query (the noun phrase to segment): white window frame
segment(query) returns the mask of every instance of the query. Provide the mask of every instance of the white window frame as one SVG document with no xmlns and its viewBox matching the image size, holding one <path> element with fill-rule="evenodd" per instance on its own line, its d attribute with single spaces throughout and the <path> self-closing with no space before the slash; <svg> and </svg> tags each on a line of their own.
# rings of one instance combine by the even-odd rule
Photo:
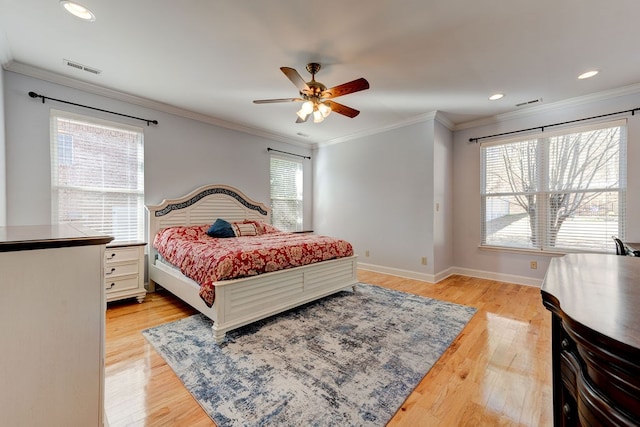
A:
<svg viewBox="0 0 640 427">
<path fill-rule="evenodd" d="M 52 223 L 75 222 L 114 237 L 114 242 L 143 241 L 145 226 L 144 195 L 144 134 L 142 128 L 59 110 L 51 109 L 50 113 L 51 199 L 51 213 Z M 104 177 L 113 172 L 103 165 L 112 166 L 106 155 L 110 149 L 114 154 L 118 152 L 113 136 L 98 137 L 91 142 L 86 141 L 90 132 L 85 132 L 83 137 L 76 128 L 74 135 L 73 126 L 97 127 L 105 132 L 122 133 L 131 135 L 127 155 L 127 179 L 119 180 L 100 179 L 102 173 Z M 65 178 L 73 168 L 83 168 L 84 174 L 89 174 L 92 162 L 103 164 L 95 174 L 95 180 L 84 178 Z M 82 199 L 82 194 L 98 196 L 94 200 L 86 205 L 74 202 L 78 197 L 82 200 L 88 200 L 92 197 Z M 72 149 L 70 157 L 68 152 L 69 146 L 60 147 L 60 143 L 71 144 Z M 65 193 L 76 193 L 73 197 L 66 199 L 61 195 Z M 124 202 L 111 204 L 110 200 L 117 200 L 118 194 Z M 91 157 L 95 154 L 90 150 L 92 142 L 95 147 L 96 160 Z M 131 150 L 135 150 L 135 154 L 131 154 Z M 61 154 L 66 157 L 60 159 Z M 99 197 L 102 201 L 96 202 Z"/>
<path fill-rule="evenodd" d="M 616 252 L 611 236 L 615 235 L 624 240 L 626 219 L 626 165 L 627 161 L 626 142 L 626 119 L 613 121 L 595 123 L 578 127 L 567 127 L 554 132 L 543 132 L 516 137 L 507 138 L 481 144 L 480 166 L 481 174 L 480 181 L 481 209 L 481 248 L 533 251 L 544 253 L 595 252 Z M 550 142 L 552 138 L 610 128 L 620 127 L 619 147 L 617 167 L 618 179 L 617 186 L 576 188 L 559 192 L 549 188 L 550 165 L 549 154 Z M 560 235 L 552 236 L 550 205 L 550 195 L 565 193 L 573 195 L 580 193 L 602 193 L 617 194 L 616 203 L 617 211 L 613 217 L 618 221 L 598 226 L 597 234 L 588 237 L 594 237 L 593 241 L 584 240 L 584 242 L 556 246 L 556 242 L 551 241 Z M 534 189 L 530 192 L 492 192 L 487 190 L 487 151 L 493 147 L 528 142 L 536 143 L 536 154 L 535 165 L 537 169 L 537 177 Z M 502 242 L 494 238 L 489 238 L 487 217 L 493 219 L 491 203 L 501 200 L 504 204 L 508 198 L 517 196 L 532 196 L 536 198 L 536 213 L 533 217 L 535 221 L 533 226 L 537 232 L 531 238 L 532 242 L 528 245 L 508 241 L 508 237 Z M 514 235 L 518 235 L 517 230 Z"/>
<path fill-rule="evenodd" d="M 276 227 L 284 231 L 302 231 L 303 227 L 304 203 L 304 165 L 303 161 L 292 157 L 272 154 L 270 157 L 270 196 L 272 212 L 272 224 Z M 295 176 L 287 176 L 284 181 L 292 184 L 296 188 L 290 188 L 289 191 L 279 191 L 274 187 L 276 178 L 273 173 L 279 173 L 274 168 L 274 161 L 283 162 L 287 162 L 296 165 Z M 292 201 L 298 208 L 284 210 L 280 207 L 285 203 L 291 203 Z"/>
</svg>

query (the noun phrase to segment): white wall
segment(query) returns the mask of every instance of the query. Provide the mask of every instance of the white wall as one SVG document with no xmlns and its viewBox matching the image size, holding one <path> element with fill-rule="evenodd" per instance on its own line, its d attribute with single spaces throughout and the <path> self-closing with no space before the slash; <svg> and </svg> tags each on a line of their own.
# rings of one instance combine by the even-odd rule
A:
<svg viewBox="0 0 640 427">
<path fill-rule="evenodd" d="M 312 150 L 216 126 L 210 124 L 116 100 L 4 70 L 7 192 L 7 225 L 45 224 L 50 222 L 49 110 L 53 108 L 143 127 L 145 142 L 145 202 L 149 204 L 159 203 L 166 198 L 181 196 L 201 185 L 215 183 L 232 185 L 242 190 L 249 197 L 269 205 L 269 157 L 267 147 L 309 156 Z M 158 120 L 160 124 L 148 126 L 143 122 L 47 100 L 44 106 L 40 99 L 32 99 L 27 95 L 30 90 L 46 96 L 139 117 Z M 305 228 L 312 228 L 313 165 L 311 161 L 305 159 Z"/>
<path fill-rule="evenodd" d="M 514 118 L 497 123 L 454 132 L 453 158 L 454 166 L 453 207 L 454 225 L 453 242 L 453 257 L 456 268 L 461 272 L 482 277 L 493 277 L 518 283 L 539 284 L 543 278 L 551 257 L 532 253 L 522 253 L 479 249 L 480 237 L 480 159 L 480 144 L 468 142 L 469 138 L 494 134 L 589 117 L 640 107 L 640 93 L 573 104 L 567 102 L 554 108 L 537 109 L 538 113 Z M 626 221 L 627 227 L 627 240 L 632 241 L 640 241 L 640 168 L 636 167 L 640 162 L 640 114 L 634 116 L 628 115 L 628 182 Z M 531 270 L 529 263 L 533 260 L 538 262 L 538 270 Z M 613 241 L 610 248 L 614 250 Z"/>
<path fill-rule="evenodd" d="M 452 244 L 453 236 L 453 180 L 454 176 L 453 157 L 453 139 L 452 132 L 441 123 L 436 120 L 434 132 L 434 153 L 433 166 L 434 204 L 432 208 L 434 217 L 433 228 L 433 241 L 432 256 L 435 274 L 443 274 L 454 265 Z"/>
<path fill-rule="evenodd" d="M 480 249 L 480 167 L 479 144 L 467 142 L 470 138 L 577 119 L 640 107 L 640 93 L 611 97 L 599 96 L 588 97 L 579 102 L 567 102 L 503 116 L 498 122 L 451 132 L 437 120 L 429 121 L 318 149 L 315 164 L 314 226 L 317 232 L 345 237 L 354 244 L 360 262 L 367 268 L 435 282 L 450 272 L 525 284 L 540 285 L 552 256 L 531 252 L 500 251 Z M 640 163 L 640 114 L 628 117 L 627 240 L 640 242 L 640 168 L 633 167 Z M 420 265 L 421 256 L 428 256 L 428 266 Z M 538 270 L 530 270 L 530 261 L 537 261 Z"/>
<path fill-rule="evenodd" d="M 2 83 L 5 72 L 0 66 L 0 226 L 4 226 L 7 224 L 6 219 L 7 210 L 6 201 L 7 180 L 6 179 L 6 137 L 4 117 L 5 117 L 4 85 Z"/>
<path fill-rule="evenodd" d="M 434 182 L 434 120 L 421 123 L 353 140 L 343 143 L 320 147 L 315 155 L 314 204 L 314 227 L 316 232 L 343 237 L 353 244 L 360 263 L 374 265 L 383 271 L 427 279 L 436 273 L 433 266 Z M 429 258 L 426 266 L 421 264 L 421 257 Z"/>
</svg>

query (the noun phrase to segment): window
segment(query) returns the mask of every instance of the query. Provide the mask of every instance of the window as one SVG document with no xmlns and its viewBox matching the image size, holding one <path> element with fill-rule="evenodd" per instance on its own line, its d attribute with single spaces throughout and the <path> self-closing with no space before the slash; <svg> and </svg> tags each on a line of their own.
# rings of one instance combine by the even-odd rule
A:
<svg viewBox="0 0 640 427">
<path fill-rule="evenodd" d="M 64 165 L 69 166 L 72 164 L 73 154 L 73 136 L 68 134 L 58 133 L 58 139 L 57 143 L 58 151 L 58 165 Z"/>
<path fill-rule="evenodd" d="M 78 222 L 97 231 L 113 236 L 115 241 L 144 240 L 144 179 L 143 136 L 142 129 L 60 111 L 51 110 L 51 174 L 52 196 L 52 222 Z"/>
<path fill-rule="evenodd" d="M 303 166 L 302 162 L 276 156 L 272 156 L 270 162 L 270 192 L 272 212 L 272 224 L 276 227 L 285 231 L 301 231 L 303 224 Z"/>
<path fill-rule="evenodd" d="M 562 252 L 574 251 L 611 252 L 614 248 L 611 235 L 625 236 L 626 156 L 626 121 L 618 121 L 555 133 L 545 133 L 521 139 L 485 144 L 481 147 L 481 161 L 482 245 Z"/>
</svg>

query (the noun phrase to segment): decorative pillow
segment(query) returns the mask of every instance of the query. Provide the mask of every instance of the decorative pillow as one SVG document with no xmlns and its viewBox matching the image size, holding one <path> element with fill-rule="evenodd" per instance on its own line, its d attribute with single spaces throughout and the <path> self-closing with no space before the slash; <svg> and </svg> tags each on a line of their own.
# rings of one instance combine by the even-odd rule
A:
<svg viewBox="0 0 640 427">
<path fill-rule="evenodd" d="M 248 223 L 244 222 L 240 223 L 236 222 L 232 224 L 232 227 L 236 237 L 247 236 L 254 236 L 258 235 L 258 232 L 255 223 Z"/>
<path fill-rule="evenodd" d="M 245 224 L 249 224 L 250 223 L 255 225 L 256 229 L 258 235 L 280 232 L 280 230 L 273 226 L 269 224 L 260 221 L 254 220 L 250 220 L 246 219 L 242 222 Z"/>
<path fill-rule="evenodd" d="M 211 226 L 208 230 L 207 233 L 210 237 L 225 238 L 235 237 L 235 234 L 231 224 L 223 219 L 218 218 Z"/>
<path fill-rule="evenodd" d="M 261 223 L 263 228 L 263 233 L 267 234 L 270 233 L 277 233 L 281 232 L 281 230 L 269 224 L 265 223 Z"/>
</svg>

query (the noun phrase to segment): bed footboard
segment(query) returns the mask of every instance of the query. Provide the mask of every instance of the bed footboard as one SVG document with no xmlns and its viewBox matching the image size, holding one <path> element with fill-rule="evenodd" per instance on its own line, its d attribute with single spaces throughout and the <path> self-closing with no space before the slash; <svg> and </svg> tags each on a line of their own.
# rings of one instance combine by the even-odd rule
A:
<svg viewBox="0 0 640 427">
<path fill-rule="evenodd" d="M 229 281 L 235 283 L 217 282 L 216 287 L 216 298 L 215 302 L 219 304 L 217 315 L 218 322 L 213 324 L 214 336 L 221 342 L 226 332 L 236 328 L 287 310 L 354 286 L 357 282 L 357 256 L 352 256 L 347 258 L 343 258 L 251 277 L 247 280 Z"/>
<path fill-rule="evenodd" d="M 150 279 L 177 296 L 213 321 L 212 331 L 217 343 L 222 343 L 227 332 L 234 329 L 343 290 L 354 288 L 357 283 L 357 255 L 270 273 L 233 280 L 217 282 L 215 287 L 216 297 L 213 307 L 207 307 L 198 295 L 198 284 L 160 262 L 150 266 Z"/>
</svg>

